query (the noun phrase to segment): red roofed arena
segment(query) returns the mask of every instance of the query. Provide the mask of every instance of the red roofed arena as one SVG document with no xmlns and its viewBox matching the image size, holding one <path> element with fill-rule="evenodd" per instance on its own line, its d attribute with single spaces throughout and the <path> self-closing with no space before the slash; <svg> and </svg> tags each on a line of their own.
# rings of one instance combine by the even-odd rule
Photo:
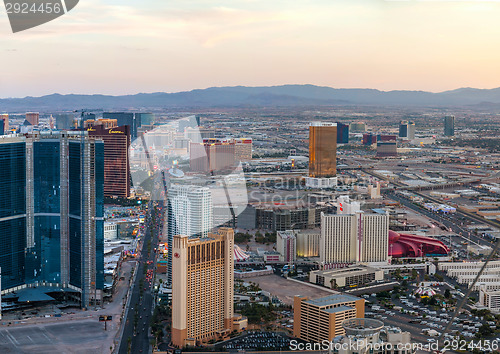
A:
<svg viewBox="0 0 500 354">
<path fill-rule="evenodd" d="M 444 256 L 448 255 L 449 251 L 448 247 L 443 244 L 442 242 L 429 237 L 413 235 L 395 232 L 396 231 L 389 230 L 389 255 L 395 258 L 410 257 L 435 256 Z"/>
</svg>

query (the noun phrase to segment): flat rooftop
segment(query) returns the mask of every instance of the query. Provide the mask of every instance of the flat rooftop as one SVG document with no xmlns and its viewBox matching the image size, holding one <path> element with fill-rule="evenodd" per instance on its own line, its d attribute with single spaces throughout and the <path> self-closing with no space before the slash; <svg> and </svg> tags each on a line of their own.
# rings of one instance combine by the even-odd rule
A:
<svg viewBox="0 0 500 354">
<path fill-rule="evenodd" d="M 350 267 L 335 269 L 331 269 L 314 271 L 313 270 L 314 274 L 325 276 L 348 276 L 375 272 L 378 270 L 377 269 L 369 267 L 361 266 L 356 266 L 352 267 Z"/>
<path fill-rule="evenodd" d="M 334 295 L 327 296 L 322 298 L 307 300 L 305 302 L 312 305 L 318 306 L 320 307 L 333 305 L 347 302 L 351 302 L 356 301 L 361 299 L 359 298 L 351 295 L 343 294 L 332 294 Z"/>
<path fill-rule="evenodd" d="M 13 291 L 2 296 L 3 300 L 8 301 L 17 298 L 17 302 L 22 303 L 32 302 L 36 302 L 55 301 L 55 299 L 46 293 L 63 292 L 78 292 L 78 291 L 66 288 L 49 286 L 38 286 L 36 287 L 28 287 Z"/>
<path fill-rule="evenodd" d="M 342 305 L 334 308 L 325 309 L 324 311 L 330 313 L 335 313 L 352 310 L 355 308 L 347 306 Z"/>
</svg>

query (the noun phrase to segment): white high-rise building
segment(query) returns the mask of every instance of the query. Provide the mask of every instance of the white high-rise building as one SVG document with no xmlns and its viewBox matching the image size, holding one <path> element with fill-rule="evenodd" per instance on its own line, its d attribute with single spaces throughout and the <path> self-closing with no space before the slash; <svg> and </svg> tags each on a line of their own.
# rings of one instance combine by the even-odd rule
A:
<svg viewBox="0 0 500 354">
<path fill-rule="evenodd" d="M 353 214 L 360 211 L 361 209 L 360 202 L 350 201 L 350 200 L 349 196 L 339 196 L 337 199 L 337 214 Z"/>
<path fill-rule="evenodd" d="M 320 260 L 323 264 L 330 263 L 386 263 L 388 259 L 388 244 L 389 216 L 386 214 L 370 214 L 359 212 L 347 214 L 326 215 L 322 212 L 321 219 L 320 256 Z"/>
<path fill-rule="evenodd" d="M 355 263 L 357 260 L 357 248 L 356 241 L 357 232 L 356 215 L 326 215 L 322 212 L 321 217 L 320 259 L 320 262 L 325 263 Z"/>
<path fill-rule="evenodd" d="M 174 223 L 169 223 L 172 227 L 172 231 L 175 235 L 198 236 L 207 236 L 212 227 L 212 200 L 211 193 L 209 188 L 190 185 L 173 185 L 168 192 L 168 200 L 170 205 L 169 210 L 169 218 L 173 218 Z"/>
<path fill-rule="evenodd" d="M 386 214 L 369 214 L 364 213 L 356 215 L 362 220 L 358 222 L 362 230 L 358 230 L 359 258 L 358 262 L 369 263 L 378 263 L 382 262 L 386 263 L 388 260 L 388 246 L 389 216 Z"/>
<path fill-rule="evenodd" d="M 173 235 L 184 235 L 190 237 L 206 237 L 211 230 L 213 225 L 212 204 L 212 197 L 210 188 L 191 185 L 172 185 L 168 191 L 168 206 L 167 210 L 168 216 L 168 269 L 167 271 L 169 283 L 171 282 L 171 272 L 172 258 L 171 254 Z"/>
</svg>

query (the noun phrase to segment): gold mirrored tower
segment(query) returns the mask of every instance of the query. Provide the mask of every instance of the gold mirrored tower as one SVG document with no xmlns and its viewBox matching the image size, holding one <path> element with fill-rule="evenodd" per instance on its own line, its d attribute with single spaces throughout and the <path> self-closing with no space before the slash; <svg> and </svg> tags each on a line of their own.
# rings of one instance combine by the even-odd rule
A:
<svg viewBox="0 0 500 354">
<path fill-rule="evenodd" d="M 336 160 L 337 138 L 337 123 L 317 122 L 311 122 L 309 128 L 309 177 L 318 178 L 330 178 L 336 176 Z"/>
</svg>

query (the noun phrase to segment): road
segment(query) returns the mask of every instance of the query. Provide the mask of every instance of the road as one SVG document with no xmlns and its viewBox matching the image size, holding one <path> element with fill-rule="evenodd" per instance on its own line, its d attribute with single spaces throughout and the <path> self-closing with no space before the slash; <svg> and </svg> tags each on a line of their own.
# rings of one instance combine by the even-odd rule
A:
<svg viewBox="0 0 500 354">
<path fill-rule="evenodd" d="M 153 203 L 150 203 L 145 221 L 145 231 L 135 281 L 131 290 L 130 304 L 124 326 L 122 339 L 118 354 L 125 354 L 129 353 L 129 340 L 130 342 L 130 353 L 148 353 L 150 350 L 150 324 L 154 302 L 153 285 L 154 287 L 154 274 L 156 265 L 155 260 L 155 250 L 158 246 L 158 239 L 159 225 L 163 225 L 163 218 L 160 216 L 163 210 L 161 204 L 156 213 L 154 210 Z M 152 279 L 148 281 L 145 269 L 152 269 L 153 275 Z M 155 218 L 150 214 L 155 213 Z M 153 263 L 148 266 L 148 262 Z"/>
<path fill-rule="evenodd" d="M 403 205 L 428 217 L 439 222 L 455 233 L 462 236 L 465 239 L 474 243 L 486 246 L 492 246 L 491 242 L 483 239 L 474 235 L 467 229 L 462 225 L 460 225 L 458 219 L 453 215 L 450 217 L 445 217 L 434 212 L 429 211 L 421 207 L 416 205 L 408 199 L 391 192 L 385 192 L 384 195 L 391 199 L 399 202 Z"/>
<path fill-rule="evenodd" d="M 129 286 L 128 284 L 133 262 L 123 262 L 120 269 L 120 275 L 126 279 L 117 282 L 113 297 L 113 301 L 105 304 L 104 308 L 96 310 L 91 308 L 86 311 L 75 310 L 69 313 L 63 313 L 61 317 L 24 317 L 20 320 L 13 318 L 13 313 L 6 313 L 0 326 L 0 353 L 25 353 L 29 352 L 44 353 L 107 353 L 114 347 L 116 335 L 120 326 L 120 317 L 122 313 L 122 305 Z M 106 332 L 104 323 L 98 321 L 100 315 L 113 316 L 113 320 L 108 322 Z M 46 309 L 42 313 L 50 313 L 50 310 Z"/>
<path fill-rule="evenodd" d="M 477 222 L 491 226 L 496 228 L 500 227 L 500 223 L 496 221 L 487 219 L 469 212 L 462 210 L 457 210 L 456 213 L 457 215 L 461 215 L 466 218 L 470 221 Z M 409 187 L 397 181 L 391 180 L 375 172 L 365 168 L 361 170 L 361 171 L 377 178 L 383 180 L 387 181 L 398 187 L 405 189 Z M 426 194 L 416 191 L 411 192 L 421 197 L 425 200 L 439 204 L 443 202 Z M 395 195 L 392 191 L 385 191 L 390 194 Z M 469 187 L 471 186 L 466 184 L 464 187 Z M 429 214 L 435 215 L 433 212 Z"/>
</svg>

